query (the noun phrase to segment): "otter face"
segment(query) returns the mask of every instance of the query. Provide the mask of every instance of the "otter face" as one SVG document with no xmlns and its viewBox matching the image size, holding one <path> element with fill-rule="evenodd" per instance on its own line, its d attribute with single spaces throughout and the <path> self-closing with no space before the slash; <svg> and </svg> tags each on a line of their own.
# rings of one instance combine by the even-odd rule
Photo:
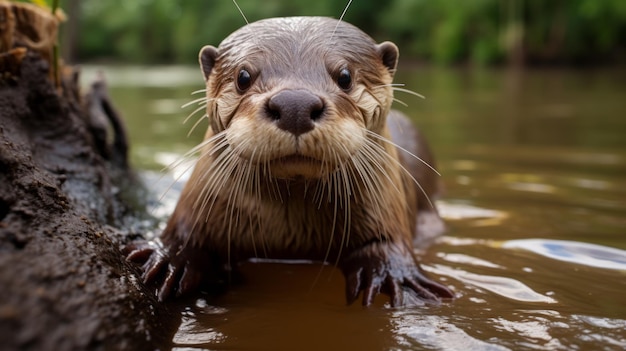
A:
<svg viewBox="0 0 626 351">
<path fill-rule="evenodd" d="M 207 112 L 213 134 L 222 134 L 225 141 L 220 145 L 249 165 L 256 165 L 266 170 L 270 176 L 282 179 L 316 179 L 324 177 L 337 170 L 362 150 L 369 133 L 381 133 L 392 102 L 391 81 L 397 64 L 398 48 L 391 42 L 376 44 L 371 38 L 354 26 L 328 18 L 293 17 L 268 19 L 247 25 L 227 37 L 218 48 L 207 46 L 200 51 L 200 62 L 207 86 Z"/>
</svg>

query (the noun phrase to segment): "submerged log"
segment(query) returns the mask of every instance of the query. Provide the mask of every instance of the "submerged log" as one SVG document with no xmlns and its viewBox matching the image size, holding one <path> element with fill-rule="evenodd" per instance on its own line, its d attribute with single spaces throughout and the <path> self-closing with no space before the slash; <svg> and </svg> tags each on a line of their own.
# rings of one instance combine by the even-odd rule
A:
<svg viewBox="0 0 626 351">
<path fill-rule="evenodd" d="M 108 98 L 103 81 L 97 82 L 89 95 L 80 96 L 77 72 L 64 67 L 60 87 L 50 75 L 52 62 L 43 46 L 30 47 L 26 40 L 10 42 L 5 39 L 0 57 L 0 341 L 0 349 L 60 350 L 99 349 L 133 350 L 154 349 L 166 344 L 174 327 L 160 323 L 171 319 L 167 310 L 155 301 L 154 294 L 135 281 L 134 267 L 127 264 L 118 247 L 139 231 L 145 217 L 145 209 L 137 199 L 146 194 L 131 194 L 128 189 L 142 187 L 127 163 L 127 143 L 123 125 Z M 0 17 L 1 35 L 7 34 L 5 24 Z M 10 3 L 1 1 L 0 6 L 5 13 Z M 114 136 L 106 135 L 108 130 L 113 130 Z"/>
</svg>

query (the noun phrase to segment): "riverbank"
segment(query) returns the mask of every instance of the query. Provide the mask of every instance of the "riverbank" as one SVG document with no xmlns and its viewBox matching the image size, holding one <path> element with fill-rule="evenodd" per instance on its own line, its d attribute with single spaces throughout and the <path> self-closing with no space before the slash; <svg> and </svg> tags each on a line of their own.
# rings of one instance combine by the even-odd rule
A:
<svg viewBox="0 0 626 351">
<path fill-rule="evenodd" d="M 166 306 L 156 303 L 154 295 L 137 282 L 133 267 L 126 263 L 119 246 L 134 237 L 148 218 L 141 204 L 127 189 L 142 188 L 127 165 L 123 136 L 99 136 L 96 120 L 107 123 L 113 122 L 102 108 L 109 103 L 100 82 L 92 87 L 90 105 L 80 93 L 75 72 L 67 72 L 60 87 L 53 85 L 48 76 L 48 63 L 33 54 L 26 54 L 15 71 L 5 71 L 0 86 L 0 287 L 0 350 L 45 350 L 110 349 L 123 350 L 154 349 L 170 340 L 165 330 L 175 330 L 160 323 L 170 320 Z"/>
</svg>

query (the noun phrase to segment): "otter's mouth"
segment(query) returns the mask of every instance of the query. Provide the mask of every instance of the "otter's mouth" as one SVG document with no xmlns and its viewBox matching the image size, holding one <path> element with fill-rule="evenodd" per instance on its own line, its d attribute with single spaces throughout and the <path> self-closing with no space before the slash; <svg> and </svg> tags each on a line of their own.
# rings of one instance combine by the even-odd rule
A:
<svg viewBox="0 0 626 351">
<path fill-rule="evenodd" d="M 325 173 L 325 169 L 329 165 L 316 158 L 299 154 L 291 154 L 293 155 L 284 156 L 276 158 L 270 161 L 271 176 L 282 179 L 293 179 L 302 178 L 309 179 L 318 178 Z"/>
<path fill-rule="evenodd" d="M 315 158 L 298 154 L 294 154 L 277 158 L 270 161 L 271 164 L 282 166 L 289 166 L 301 164 L 305 164 L 310 165 L 312 164 L 321 165 L 323 162 Z"/>
</svg>

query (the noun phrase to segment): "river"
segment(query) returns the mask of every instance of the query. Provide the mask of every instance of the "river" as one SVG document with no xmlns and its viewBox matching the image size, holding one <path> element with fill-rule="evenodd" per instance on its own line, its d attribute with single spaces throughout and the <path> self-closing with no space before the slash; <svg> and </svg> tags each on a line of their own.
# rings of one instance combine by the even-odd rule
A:
<svg viewBox="0 0 626 351">
<path fill-rule="evenodd" d="M 382 296 L 373 307 L 345 306 L 341 273 L 330 266 L 266 262 L 246 263 L 241 269 L 248 280 L 216 298 L 202 297 L 179 306 L 181 323 L 172 343 L 173 350 L 624 350 L 626 344 L 626 69 L 533 69 L 517 71 L 458 68 L 454 69 L 401 65 L 395 81 L 425 96 L 425 100 L 398 92 L 395 96 L 409 106 L 394 105 L 411 116 L 432 143 L 446 190 L 438 205 L 449 226 L 444 236 L 426 249 L 416 252 L 429 275 L 454 289 L 458 297 L 451 302 L 404 309 L 389 308 Z M 186 124 L 181 123 L 194 108 L 181 109 L 181 105 L 199 96 L 189 94 L 204 87 L 199 70 L 193 67 L 102 67 L 109 81 L 111 96 L 126 119 L 131 140 L 133 164 L 152 179 L 154 174 L 200 141 L 207 122 L 202 120 L 190 137 L 186 135 L 200 114 Z M 83 77 L 87 82 L 99 67 L 86 66 Z M 171 210 L 171 203 L 161 207 L 160 216 Z"/>
</svg>

